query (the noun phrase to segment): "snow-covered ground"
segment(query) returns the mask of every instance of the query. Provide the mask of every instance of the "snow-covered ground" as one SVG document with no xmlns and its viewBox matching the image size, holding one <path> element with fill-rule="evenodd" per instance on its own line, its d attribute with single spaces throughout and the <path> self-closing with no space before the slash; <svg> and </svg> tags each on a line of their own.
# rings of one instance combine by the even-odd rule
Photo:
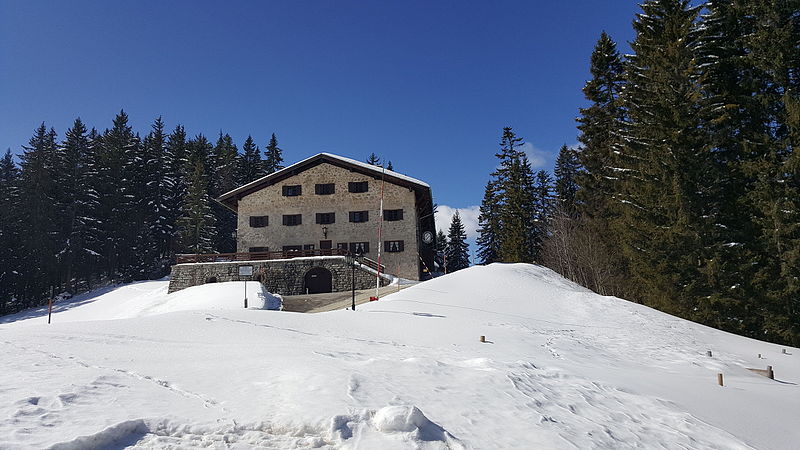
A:
<svg viewBox="0 0 800 450">
<path fill-rule="evenodd" d="M 42 309 L 0 319 L 0 448 L 109 448 L 135 446 L 150 448 L 444 448 L 736 448 L 793 449 L 800 444 L 800 351 L 727 334 L 615 298 L 596 295 L 539 266 L 494 264 L 465 270 L 413 286 L 352 311 L 304 314 L 241 308 L 242 283 L 209 284 L 166 296 L 166 281 L 137 283 L 79 298 L 59 308 L 50 326 Z M 769 380 L 744 369 L 774 367 L 776 380 Z M 716 386 L 716 373 L 724 373 L 726 387 Z"/>
</svg>

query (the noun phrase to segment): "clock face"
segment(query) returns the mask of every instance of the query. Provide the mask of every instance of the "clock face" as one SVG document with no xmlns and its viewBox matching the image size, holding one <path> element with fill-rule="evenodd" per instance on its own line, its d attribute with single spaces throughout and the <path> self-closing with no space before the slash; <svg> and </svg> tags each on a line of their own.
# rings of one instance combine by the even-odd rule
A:
<svg viewBox="0 0 800 450">
<path fill-rule="evenodd" d="M 433 242 L 433 233 L 430 231 L 425 231 L 422 236 L 422 239 L 425 244 L 429 244 Z"/>
</svg>

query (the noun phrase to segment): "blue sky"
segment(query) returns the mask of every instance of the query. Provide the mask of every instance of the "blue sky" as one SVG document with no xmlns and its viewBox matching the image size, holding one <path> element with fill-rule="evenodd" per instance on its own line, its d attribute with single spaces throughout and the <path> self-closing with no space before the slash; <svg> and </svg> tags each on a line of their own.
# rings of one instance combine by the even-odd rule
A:
<svg viewBox="0 0 800 450">
<path fill-rule="evenodd" d="M 576 143 L 575 116 L 584 102 L 581 89 L 588 77 L 589 56 L 601 30 L 606 30 L 626 53 L 633 34 L 630 24 L 638 10 L 637 1 L 364 1 L 245 1 L 217 2 L 185 1 L 88 2 L 78 1 L 0 1 L 0 149 L 18 153 L 42 120 L 62 136 L 76 116 L 101 130 L 109 126 L 116 112 L 124 108 L 136 130 L 144 135 L 155 117 L 162 115 L 169 129 L 181 122 L 191 135 L 202 133 L 214 139 L 220 130 L 231 134 L 239 146 L 250 133 L 262 148 L 274 131 L 289 163 L 325 150 L 363 160 L 371 151 L 392 161 L 397 170 L 431 183 L 436 203 L 459 209 L 479 204 L 495 158 L 502 126 L 512 126 L 530 145 L 531 158 L 548 171 L 560 145 Z"/>
</svg>

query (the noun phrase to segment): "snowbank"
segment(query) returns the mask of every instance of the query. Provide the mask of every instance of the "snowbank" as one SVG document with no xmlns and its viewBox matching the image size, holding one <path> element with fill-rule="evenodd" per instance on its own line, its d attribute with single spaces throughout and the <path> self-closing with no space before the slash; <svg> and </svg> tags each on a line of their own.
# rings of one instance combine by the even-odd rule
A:
<svg viewBox="0 0 800 450">
<path fill-rule="evenodd" d="M 4 369 L 0 374 L 0 448 L 119 446 L 190 448 L 202 447 L 333 448 L 742 448 L 793 449 L 800 440 L 800 350 L 739 337 L 686 321 L 616 298 L 596 295 L 538 266 L 496 264 L 468 269 L 415 285 L 352 311 L 306 314 L 265 312 L 240 308 L 241 285 L 232 288 L 228 303 L 204 302 L 227 292 L 206 296 L 210 289 L 228 289 L 210 284 L 165 301 L 165 282 L 138 283 L 111 291 L 58 312 L 52 325 L 20 315 L 15 322 L 0 324 L 0 342 Z M 776 380 L 766 379 L 745 369 L 774 366 Z M 95 320 L 121 308 L 129 319 Z M 716 373 L 725 373 L 725 387 L 716 386 Z"/>
</svg>

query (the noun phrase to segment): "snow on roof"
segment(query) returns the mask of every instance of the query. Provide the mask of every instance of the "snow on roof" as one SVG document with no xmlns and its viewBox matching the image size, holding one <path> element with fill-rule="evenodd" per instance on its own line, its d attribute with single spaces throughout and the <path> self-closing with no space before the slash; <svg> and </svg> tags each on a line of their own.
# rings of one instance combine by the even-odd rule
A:
<svg viewBox="0 0 800 450">
<path fill-rule="evenodd" d="M 379 173 L 425 187 L 430 188 L 430 185 L 420 180 L 414 178 L 388 169 L 349 158 L 329 153 L 322 152 L 295 163 L 275 172 L 245 184 L 222 195 L 218 198 L 222 199 L 260 184 L 270 178 L 277 177 L 284 173 L 291 171 L 313 159 L 323 156 L 341 161 L 348 164 L 355 165 L 374 172 Z"/>
</svg>

